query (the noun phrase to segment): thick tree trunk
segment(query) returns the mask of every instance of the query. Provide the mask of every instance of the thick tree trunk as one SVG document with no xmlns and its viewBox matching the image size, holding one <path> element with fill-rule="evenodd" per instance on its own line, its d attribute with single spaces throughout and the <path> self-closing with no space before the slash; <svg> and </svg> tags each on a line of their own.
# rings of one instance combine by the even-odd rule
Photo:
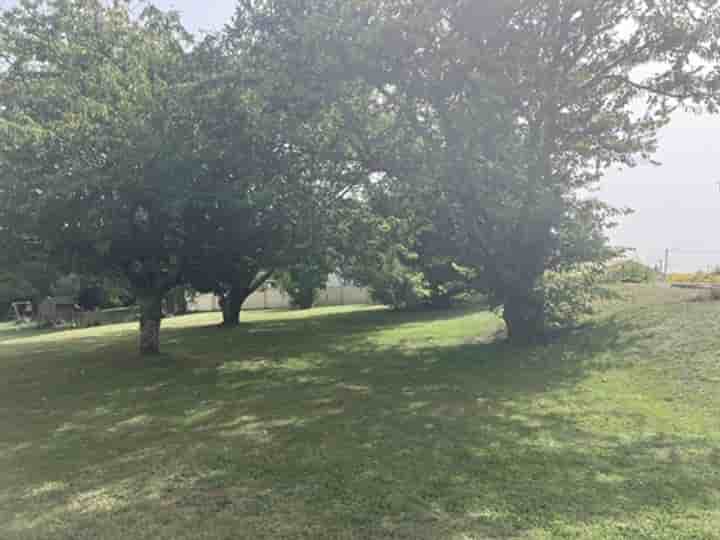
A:
<svg viewBox="0 0 720 540">
<path fill-rule="evenodd" d="M 544 342 L 546 338 L 546 325 L 544 303 L 541 299 L 529 296 L 515 296 L 505 301 L 503 312 L 503 316 L 507 329 L 508 340 L 512 343 L 522 345 L 536 344 Z"/>
<path fill-rule="evenodd" d="M 139 347 L 141 355 L 152 355 L 159 354 L 160 350 L 160 330 L 162 315 L 162 307 L 163 293 L 156 293 L 138 298 L 141 313 L 140 322 L 140 330 Z"/>
<path fill-rule="evenodd" d="M 240 320 L 240 314 L 243 304 L 251 293 L 246 287 L 233 287 L 221 300 L 221 304 L 223 316 L 222 327 L 235 327 L 239 326 Z"/>
<path fill-rule="evenodd" d="M 261 287 L 272 275 L 275 270 L 271 270 L 260 274 L 253 272 L 244 274 L 229 290 L 220 296 L 220 305 L 223 315 L 222 327 L 238 327 L 240 320 L 240 313 L 243 305 L 249 296 Z M 242 280 L 247 277 L 247 281 Z"/>
</svg>

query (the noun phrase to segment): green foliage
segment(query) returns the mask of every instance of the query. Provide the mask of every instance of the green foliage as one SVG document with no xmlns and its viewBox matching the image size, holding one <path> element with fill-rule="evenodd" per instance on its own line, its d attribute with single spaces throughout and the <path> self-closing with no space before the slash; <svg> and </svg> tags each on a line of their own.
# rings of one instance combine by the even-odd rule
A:
<svg viewBox="0 0 720 540">
<path fill-rule="evenodd" d="M 544 294 L 546 324 L 550 329 L 567 328 L 575 325 L 595 312 L 595 308 L 599 299 L 609 299 L 613 297 L 612 293 L 602 285 L 604 273 L 604 268 L 600 265 L 585 264 L 573 270 L 568 270 L 560 272 L 547 272 L 543 277 L 541 287 Z"/>
<path fill-rule="evenodd" d="M 419 305 L 425 292 L 424 276 L 409 268 L 404 262 L 410 255 L 406 246 L 413 239 L 407 226 L 408 221 L 385 212 L 385 217 L 377 208 L 373 208 L 371 200 L 364 198 L 364 200 L 351 201 L 346 206 L 342 233 L 336 236 L 336 248 L 340 258 L 339 265 L 343 278 L 360 286 L 368 287 L 374 301 L 398 309 L 414 308 Z"/>
<path fill-rule="evenodd" d="M 50 295 L 57 297 L 63 297 L 70 298 L 84 309 L 90 311 L 100 308 L 110 308 L 130 305 L 134 300 L 119 278 L 103 277 L 70 273 L 57 279 L 50 288 Z"/>
<path fill-rule="evenodd" d="M 371 297 L 378 303 L 402 310 L 411 310 L 420 308 L 430 295 L 430 290 L 422 273 L 413 270 L 404 264 L 395 252 L 378 253 L 379 265 L 376 266 L 376 262 L 369 268 L 365 269 L 366 273 L 360 282 L 370 288 Z"/>
<path fill-rule="evenodd" d="M 347 229 L 338 234 L 343 237 L 337 250 L 343 275 L 358 284 L 369 287 L 373 297 L 377 302 L 399 309 L 415 309 L 439 307 L 447 308 L 458 296 L 472 292 L 474 272 L 456 263 L 459 246 L 446 200 L 434 188 L 409 185 L 400 180 L 386 178 L 367 187 L 352 205 L 347 205 L 344 220 Z"/>
<path fill-rule="evenodd" d="M 298 309 L 309 309 L 314 305 L 321 290 L 326 287 L 329 274 L 332 269 L 330 264 L 320 256 L 309 256 L 292 265 L 278 276 L 278 282 L 283 290 L 289 295 L 292 306 Z"/>
<path fill-rule="evenodd" d="M 372 215 L 365 207 L 355 218 L 345 245 L 338 251 L 342 253 L 341 272 L 344 278 L 362 286 L 368 287 L 374 301 L 398 309 L 415 309 L 421 306 L 431 293 L 423 273 L 410 267 L 407 261 L 417 257 L 407 249 L 407 244 L 412 242 L 412 235 L 406 235 L 405 221 L 395 218 L 384 219 L 378 215 Z"/>
<path fill-rule="evenodd" d="M 555 317 L 548 305 L 556 296 L 556 289 L 542 290 L 547 272 L 562 272 L 582 264 L 601 264 L 616 255 L 607 248 L 606 231 L 620 212 L 597 201 L 588 201 L 579 194 L 593 188 L 607 168 L 619 164 L 632 166 L 639 157 L 648 158 L 655 149 L 655 136 L 678 104 L 693 104 L 716 110 L 718 73 L 708 67 L 718 56 L 715 31 L 720 15 L 712 6 L 677 3 L 672 10 L 657 2 L 563 2 L 535 0 L 528 2 L 481 2 L 470 7 L 463 1 L 435 3 L 378 2 L 387 47 L 377 62 L 384 73 L 386 115 L 401 125 L 412 126 L 417 136 L 404 148 L 414 160 L 409 164 L 388 163 L 387 172 L 410 185 L 437 185 L 435 192 L 448 199 L 457 264 L 471 270 L 493 303 L 504 306 L 511 339 L 521 342 L 537 340 Z M 642 78 L 635 69 L 653 62 L 662 68 Z"/>
<path fill-rule="evenodd" d="M 105 308 L 112 308 L 127 307 L 135 304 L 136 299 L 126 280 L 120 276 L 112 276 L 103 278 L 101 286 L 105 293 L 106 302 L 101 306 Z"/>
<path fill-rule="evenodd" d="M 330 257 L 341 251 L 346 273 L 393 305 L 448 304 L 456 295 L 479 290 L 504 311 L 511 339 L 524 342 L 541 338 L 546 328 L 583 311 L 584 301 L 571 301 L 547 275 L 572 275 L 586 265 L 600 265 L 617 255 L 607 247 L 607 230 L 621 212 L 586 197 L 608 168 L 650 158 L 656 147 L 656 134 L 679 105 L 717 110 L 720 72 L 709 67 L 717 63 L 718 8 L 702 3 L 557 0 L 445 2 L 322 0 L 240 2 L 234 20 L 222 32 L 194 45 L 175 14 L 149 6 L 137 12 L 126 2 L 44 0 L 5 10 L 0 20 L 3 107 L 0 111 L 0 246 L 36 246 L 66 271 L 123 274 L 137 297 L 157 315 L 159 302 L 170 289 L 184 283 L 222 296 L 225 313 L 234 321 L 244 298 L 272 272 L 297 265 L 320 244 Z"/>
<path fill-rule="evenodd" d="M 615 262 L 609 266 L 605 278 L 607 282 L 614 283 L 652 283 L 657 277 L 656 272 L 649 267 L 639 262 L 630 260 Z"/>
<path fill-rule="evenodd" d="M 8 228 L 9 222 L 4 225 L 0 224 L 0 309 L 3 315 L 7 310 L 4 306 L 13 301 L 31 301 L 37 304 L 42 299 L 51 294 L 51 286 L 60 275 L 57 266 L 51 263 L 47 254 L 43 251 L 42 246 L 19 236 L 14 236 L 14 231 Z M 1 210 L 3 206 L 9 202 L 3 197 L 0 189 L 0 223 L 4 219 L 9 215 Z"/>
<path fill-rule="evenodd" d="M 89 284 L 81 289 L 78 295 L 77 300 L 78 305 L 85 310 L 92 311 L 105 306 L 108 306 L 110 301 L 108 293 L 101 285 L 95 284 Z"/>
<path fill-rule="evenodd" d="M 7 204 L 18 210 L 5 221 L 18 236 L 37 239 L 52 257 L 75 271 L 122 274 L 138 296 L 159 298 L 179 281 L 181 265 L 181 249 L 184 241 L 182 209 L 192 202 L 191 187 L 196 186 L 202 137 L 198 136 L 191 89 L 195 73 L 187 68 L 190 37 L 180 24 L 177 14 L 163 12 L 150 5 L 137 12 L 130 3 L 60 0 L 56 1 L 25 2 L 3 12 L 0 21 L 0 45 L 4 62 L 2 77 L 4 107 L 0 113 L 0 124 L 5 134 L 0 143 L 2 162 L 0 189 Z"/>
<path fill-rule="evenodd" d="M 9 312 L 10 307 L 13 302 L 18 301 L 32 300 L 38 297 L 38 292 L 29 281 L 17 274 L 11 273 L 0 273 L 0 320 L 5 320 L 6 316 Z"/>
<path fill-rule="evenodd" d="M 76 303 L 82 289 L 85 287 L 86 281 L 83 277 L 75 273 L 71 273 L 60 277 L 51 287 L 51 296 L 72 298 Z"/>
<path fill-rule="evenodd" d="M 185 216 L 187 245 L 183 273 L 196 290 L 215 293 L 221 298 L 228 323 L 236 324 L 241 304 L 272 272 L 284 269 L 296 274 L 294 280 L 308 281 L 301 269 L 310 253 L 325 242 L 336 222 L 336 204 L 356 186 L 367 181 L 369 170 L 358 158 L 352 143 L 353 135 L 370 131 L 368 114 L 364 113 L 368 90 L 330 75 L 320 83 L 318 74 L 338 69 L 328 51 L 316 47 L 329 27 L 316 25 L 294 2 L 247 2 L 240 5 L 233 23 L 220 36 L 211 36 L 196 47 L 191 56 L 192 68 L 208 79 L 201 89 L 203 98 L 197 118 L 207 139 L 203 148 L 206 176 Z M 308 292 L 300 304 L 307 305 L 312 295 Z"/>
</svg>

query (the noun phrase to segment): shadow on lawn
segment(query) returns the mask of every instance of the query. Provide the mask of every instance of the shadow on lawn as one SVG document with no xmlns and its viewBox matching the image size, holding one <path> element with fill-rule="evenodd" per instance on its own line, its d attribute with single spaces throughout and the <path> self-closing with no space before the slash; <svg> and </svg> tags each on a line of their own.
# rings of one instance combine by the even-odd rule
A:
<svg viewBox="0 0 720 540">
<path fill-rule="evenodd" d="M 109 527 L 118 511 L 161 512 L 170 517 L 163 527 L 198 527 L 207 519 L 229 531 L 241 527 L 249 537 L 437 538 L 457 534 L 509 537 L 530 530 L 616 518 L 632 523 L 632 516 L 664 507 L 711 508 L 717 501 L 717 481 L 707 474 L 716 459 L 705 441 L 671 435 L 602 434 L 582 428 L 575 413 L 558 402 L 558 390 L 571 388 L 593 371 L 621 367 L 625 350 L 641 351 L 651 337 L 626 318 L 609 318 L 544 348 L 520 349 L 501 343 L 434 344 L 433 339 L 383 343 L 375 338 L 385 328 L 445 321 L 449 314 L 411 315 L 377 312 L 328 316 L 321 324 L 313 320 L 249 323 L 240 330 L 190 329 L 165 332 L 172 352 L 143 369 L 122 369 L 122 358 L 75 359 L 51 406 L 55 411 L 39 425 L 36 439 L 0 446 L 0 464 L 24 462 L 23 478 L 33 484 L 14 523 L 24 523 L 44 507 L 50 517 L 62 512 L 66 521 L 59 532 L 70 537 L 79 530 Z M 20 437 L 34 409 L 28 408 L 14 433 Z M 643 419 L 627 415 L 629 424 L 639 426 Z M 611 350 L 616 361 L 598 360 Z M 198 522 L 174 519 L 191 514 Z M 48 385 L 52 374 L 48 371 L 40 383 Z M 603 411 L 583 410 L 583 414 L 603 415 Z M 41 518 L 27 529 L 44 526 Z M 41 490 L 51 480 L 56 489 Z"/>
</svg>

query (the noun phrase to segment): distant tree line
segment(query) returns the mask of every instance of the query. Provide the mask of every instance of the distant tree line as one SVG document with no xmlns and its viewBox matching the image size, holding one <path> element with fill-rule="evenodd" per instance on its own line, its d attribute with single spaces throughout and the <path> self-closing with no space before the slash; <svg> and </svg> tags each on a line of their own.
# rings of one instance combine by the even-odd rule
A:
<svg viewBox="0 0 720 540">
<path fill-rule="evenodd" d="M 622 0 L 493 0 L 482 2 L 455 0 L 242 0 L 224 30 L 196 41 L 181 24 L 178 14 L 146 4 L 138 12 L 130 3 L 93 0 L 40 0 L 4 10 L 0 22 L 0 241 L 3 282 L 20 291 L 38 290 L 27 267 L 58 268 L 63 274 L 119 278 L 140 307 L 140 352 L 158 353 L 163 299 L 179 286 L 220 296 L 225 326 L 236 326 L 244 300 L 273 276 L 284 285 L 299 308 L 311 305 L 329 270 L 370 288 L 379 300 L 399 308 L 441 307 L 464 295 L 479 293 L 502 312 L 511 342 L 530 343 L 542 340 L 550 328 L 570 324 L 590 307 L 607 262 L 618 255 L 607 243 L 607 231 L 622 212 L 590 196 L 606 169 L 652 158 L 657 133 L 679 106 L 716 111 L 718 95 L 718 8 L 714 2 Z"/>
</svg>

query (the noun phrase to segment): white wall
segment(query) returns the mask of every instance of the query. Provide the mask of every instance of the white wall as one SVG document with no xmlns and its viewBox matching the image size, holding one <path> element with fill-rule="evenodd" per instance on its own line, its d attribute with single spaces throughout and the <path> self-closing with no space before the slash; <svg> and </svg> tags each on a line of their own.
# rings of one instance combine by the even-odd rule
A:
<svg viewBox="0 0 720 540">
<path fill-rule="evenodd" d="M 331 286 L 320 292 L 316 306 L 354 305 L 373 304 L 368 289 L 351 286 Z M 257 291 L 250 296 L 243 305 L 243 310 L 282 309 L 290 309 L 290 301 L 288 295 L 277 289 L 270 288 L 263 290 Z M 216 296 L 212 294 L 204 294 L 196 297 L 189 305 L 189 310 L 204 312 L 221 310 Z"/>
</svg>

